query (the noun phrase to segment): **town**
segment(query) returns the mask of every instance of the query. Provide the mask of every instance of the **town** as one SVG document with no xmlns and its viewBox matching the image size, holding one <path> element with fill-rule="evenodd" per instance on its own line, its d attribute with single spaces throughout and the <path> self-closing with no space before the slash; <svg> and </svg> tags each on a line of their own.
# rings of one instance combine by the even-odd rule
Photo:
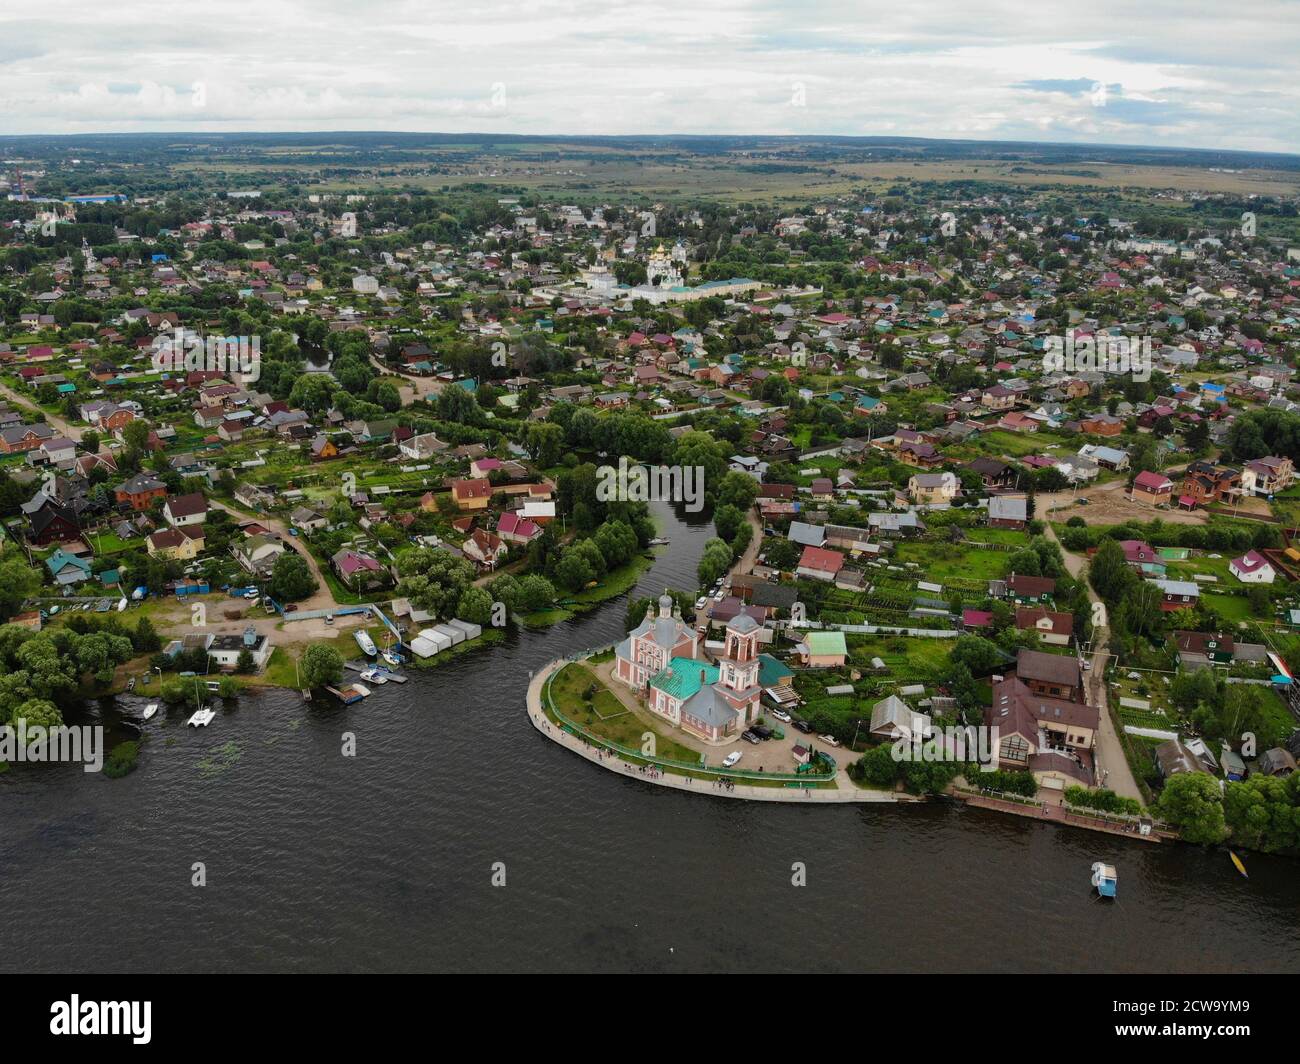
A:
<svg viewBox="0 0 1300 1064">
<path fill-rule="evenodd" d="M 557 198 L 506 178 L 392 186 L 360 172 L 340 191 L 325 182 L 211 178 L 169 189 L 166 157 L 149 177 L 108 158 L 12 150 L 0 210 L 0 723 L 57 724 L 71 700 L 133 692 L 210 722 L 214 706 L 268 686 L 351 703 L 472 653 L 490 657 L 510 635 L 625 606 L 625 638 L 535 675 L 526 699 L 537 728 L 612 768 L 699 790 L 773 801 L 907 801 L 945 794 L 971 805 L 1157 842 L 1179 839 L 1300 855 L 1290 811 L 1300 806 L 1300 482 L 1300 242 L 1295 191 L 1278 195 L 928 180 L 892 181 L 782 202 L 588 192 Z M 695 584 L 633 593 L 664 547 L 656 505 L 710 519 Z M 141 750 L 135 742 L 115 762 L 129 772 Z"/>
</svg>

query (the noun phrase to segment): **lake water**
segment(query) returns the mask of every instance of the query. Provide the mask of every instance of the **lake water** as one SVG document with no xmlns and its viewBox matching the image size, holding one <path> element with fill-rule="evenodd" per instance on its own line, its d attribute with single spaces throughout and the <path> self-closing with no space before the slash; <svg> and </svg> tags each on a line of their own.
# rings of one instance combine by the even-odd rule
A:
<svg viewBox="0 0 1300 1064">
<path fill-rule="evenodd" d="M 244 699 L 204 729 L 186 729 L 181 711 L 153 720 L 137 772 L 117 781 L 66 766 L 15 766 L 0 779 L 0 969 L 11 971 L 743 970 L 817 971 L 1294 971 L 1300 962 L 1300 864 L 1249 854 L 1250 881 L 1237 876 L 1223 851 L 1135 842 L 962 807 L 955 803 L 856 807 L 753 804 L 662 789 L 597 768 L 540 736 L 527 720 L 522 701 L 530 671 L 565 653 L 621 637 L 626 600 L 619 598 L 589 616 L 468 655 L 348 708 L 279 691 Z M 694 568 L 712 526 L 664 511 L 664 533 L 673 541 L 639 584 L 642 595 L 695 586 Z M 1119 904 L 1093 901 L 1088 868 L 1098 858 L 1118 865 Z M 121 731 L 116 707 L 95 705 L 86 712 Z M 341 757 L 343 732 L 355 732 L 358 757 Z M 791 886 L 791 865 L 807 866 L 807 887 Z M 191 886 L 193 863 L 206 866 L 207 886 Z M 506 886 L 491 886 L 493 863 L 505 864 Z M 136 713 L 144 701 L 131 699 L 119 710 Z"/>
</svg>

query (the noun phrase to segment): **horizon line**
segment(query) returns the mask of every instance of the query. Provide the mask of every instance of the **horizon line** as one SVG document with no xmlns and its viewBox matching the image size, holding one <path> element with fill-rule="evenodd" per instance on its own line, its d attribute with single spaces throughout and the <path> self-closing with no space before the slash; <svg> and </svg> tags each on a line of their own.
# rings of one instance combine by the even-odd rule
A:
<svg viewBox="0 0 1300 1064">
<path fill-rule="evenodd" d="M 1275 157 L 1300 159 L 1300 151 L 1267 151 L 1256 149 L 1135 144 L 1095 141 L 1022 140 L 958 137 L 929 137 L 898 134 L 790 133 L 684 132 L 662 133 L 530 133 L 510 132 L 364 129 L 224 130 L 175 129 L 171 130 L 97 130 L 72 133 L 0 133 L 0 141 L 36 139 L 75 139 L 81 137 L 176 137 L 180 136 L 229 137 L 382 136 L 474 139 L 489 140 L 514 139 L 548 141 L 578 141 L 597 140 L 616 141 L 659 140 L 748 140 L 892 142 L 897 141 L 927 144 L 957 143 L 975 145 L 1004 145 L 1103 150 L 1117 150 Z"/>
</svg>

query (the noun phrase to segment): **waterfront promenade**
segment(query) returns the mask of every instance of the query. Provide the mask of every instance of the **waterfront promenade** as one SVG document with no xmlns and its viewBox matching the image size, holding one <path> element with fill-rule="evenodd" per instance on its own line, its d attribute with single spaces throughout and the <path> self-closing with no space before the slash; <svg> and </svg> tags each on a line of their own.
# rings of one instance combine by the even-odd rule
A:
<svg viewBox="0 0 1300 1064">
<path fill-rule="evenodd" d="M 708 796 L 797 804 L 828 803 L 888 803 L 916 801 L 912 796 L 860 788 L 849 779 L 842 768 L 837 771 L 834 788 L 794 788 L 752 785 L 737 781 L 726 785 L 716 780 L 682 775 L 625 760 L 613 752 L 594 745 L 560 727 L 545 714 L 542 703 L 544 686 L 551 675 L 570 662 L 560 658 L 548 664 L 532 676 L 528 687 L 526 700 L 529 717 L 536 729 L 549 739 L 611 772 L 657 785 Z"/>
</svg>

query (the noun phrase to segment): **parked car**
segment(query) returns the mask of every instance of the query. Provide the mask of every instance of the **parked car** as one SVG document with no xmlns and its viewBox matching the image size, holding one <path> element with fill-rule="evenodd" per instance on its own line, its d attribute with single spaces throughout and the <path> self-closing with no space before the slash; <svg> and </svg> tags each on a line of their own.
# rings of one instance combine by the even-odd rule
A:
<svg viewBox="0 0 1300 1064">
<path fill-rule="evenodd" d="M 790 723 L 792 720 L 791 716 L 785 711 L 781 709 L 772 709 L 771 714 L 774 718 L 785 723 Z"/>
<path fill-rule="evenodd" d="M 698 611 L 704 608 L 708 601 L 707 596 L 702 596 L 694 603 L 694 608 Z"/>
<path fill-rule="evenodd" d="M 838 747 L 840 744 L 839 740 L 830 735 L 822 735 L 817 738 L 827 745 L 833 747 Z"/>
<path fill-rule="evenodd" d="M 325 623 L 328 625 L 334 625 L 334 617 L 331 613 L 325 617 Z"/>
<path fill-rule="evenodd" d="M 299 607 L 297 603 L 289 603 L 284 606 L 284 612 L 289 613 L 297 611 Z"/>
<path fill-rule="evenodd" d="M 754 732 L 759 738 L 765 741 L 770 740 L 773 736 L 772 730 L 762 725 L 753 725 L 750 730 Z"/>
<path fill-rule="evenodd" d="M 742 752 L 738 750 L 730 753 L 724 758 L 722 763 L 724 767 L 730 768 L 737 764 L 740 760 L 742 756 Z"/>
<path fill-rule="evenodd" d="M 805 720 L 800 719 L 793 721 L 793 726 L 802 733 L 809 734 L 813 733 L 813 727 Z"/>
<path fill-rule="evenodd" d="M 757 735 L 750 730 L 746 730 L 741 737 L 744 740 L 753 744 L 757 744 L 761 741 Z"/>
</svg>

